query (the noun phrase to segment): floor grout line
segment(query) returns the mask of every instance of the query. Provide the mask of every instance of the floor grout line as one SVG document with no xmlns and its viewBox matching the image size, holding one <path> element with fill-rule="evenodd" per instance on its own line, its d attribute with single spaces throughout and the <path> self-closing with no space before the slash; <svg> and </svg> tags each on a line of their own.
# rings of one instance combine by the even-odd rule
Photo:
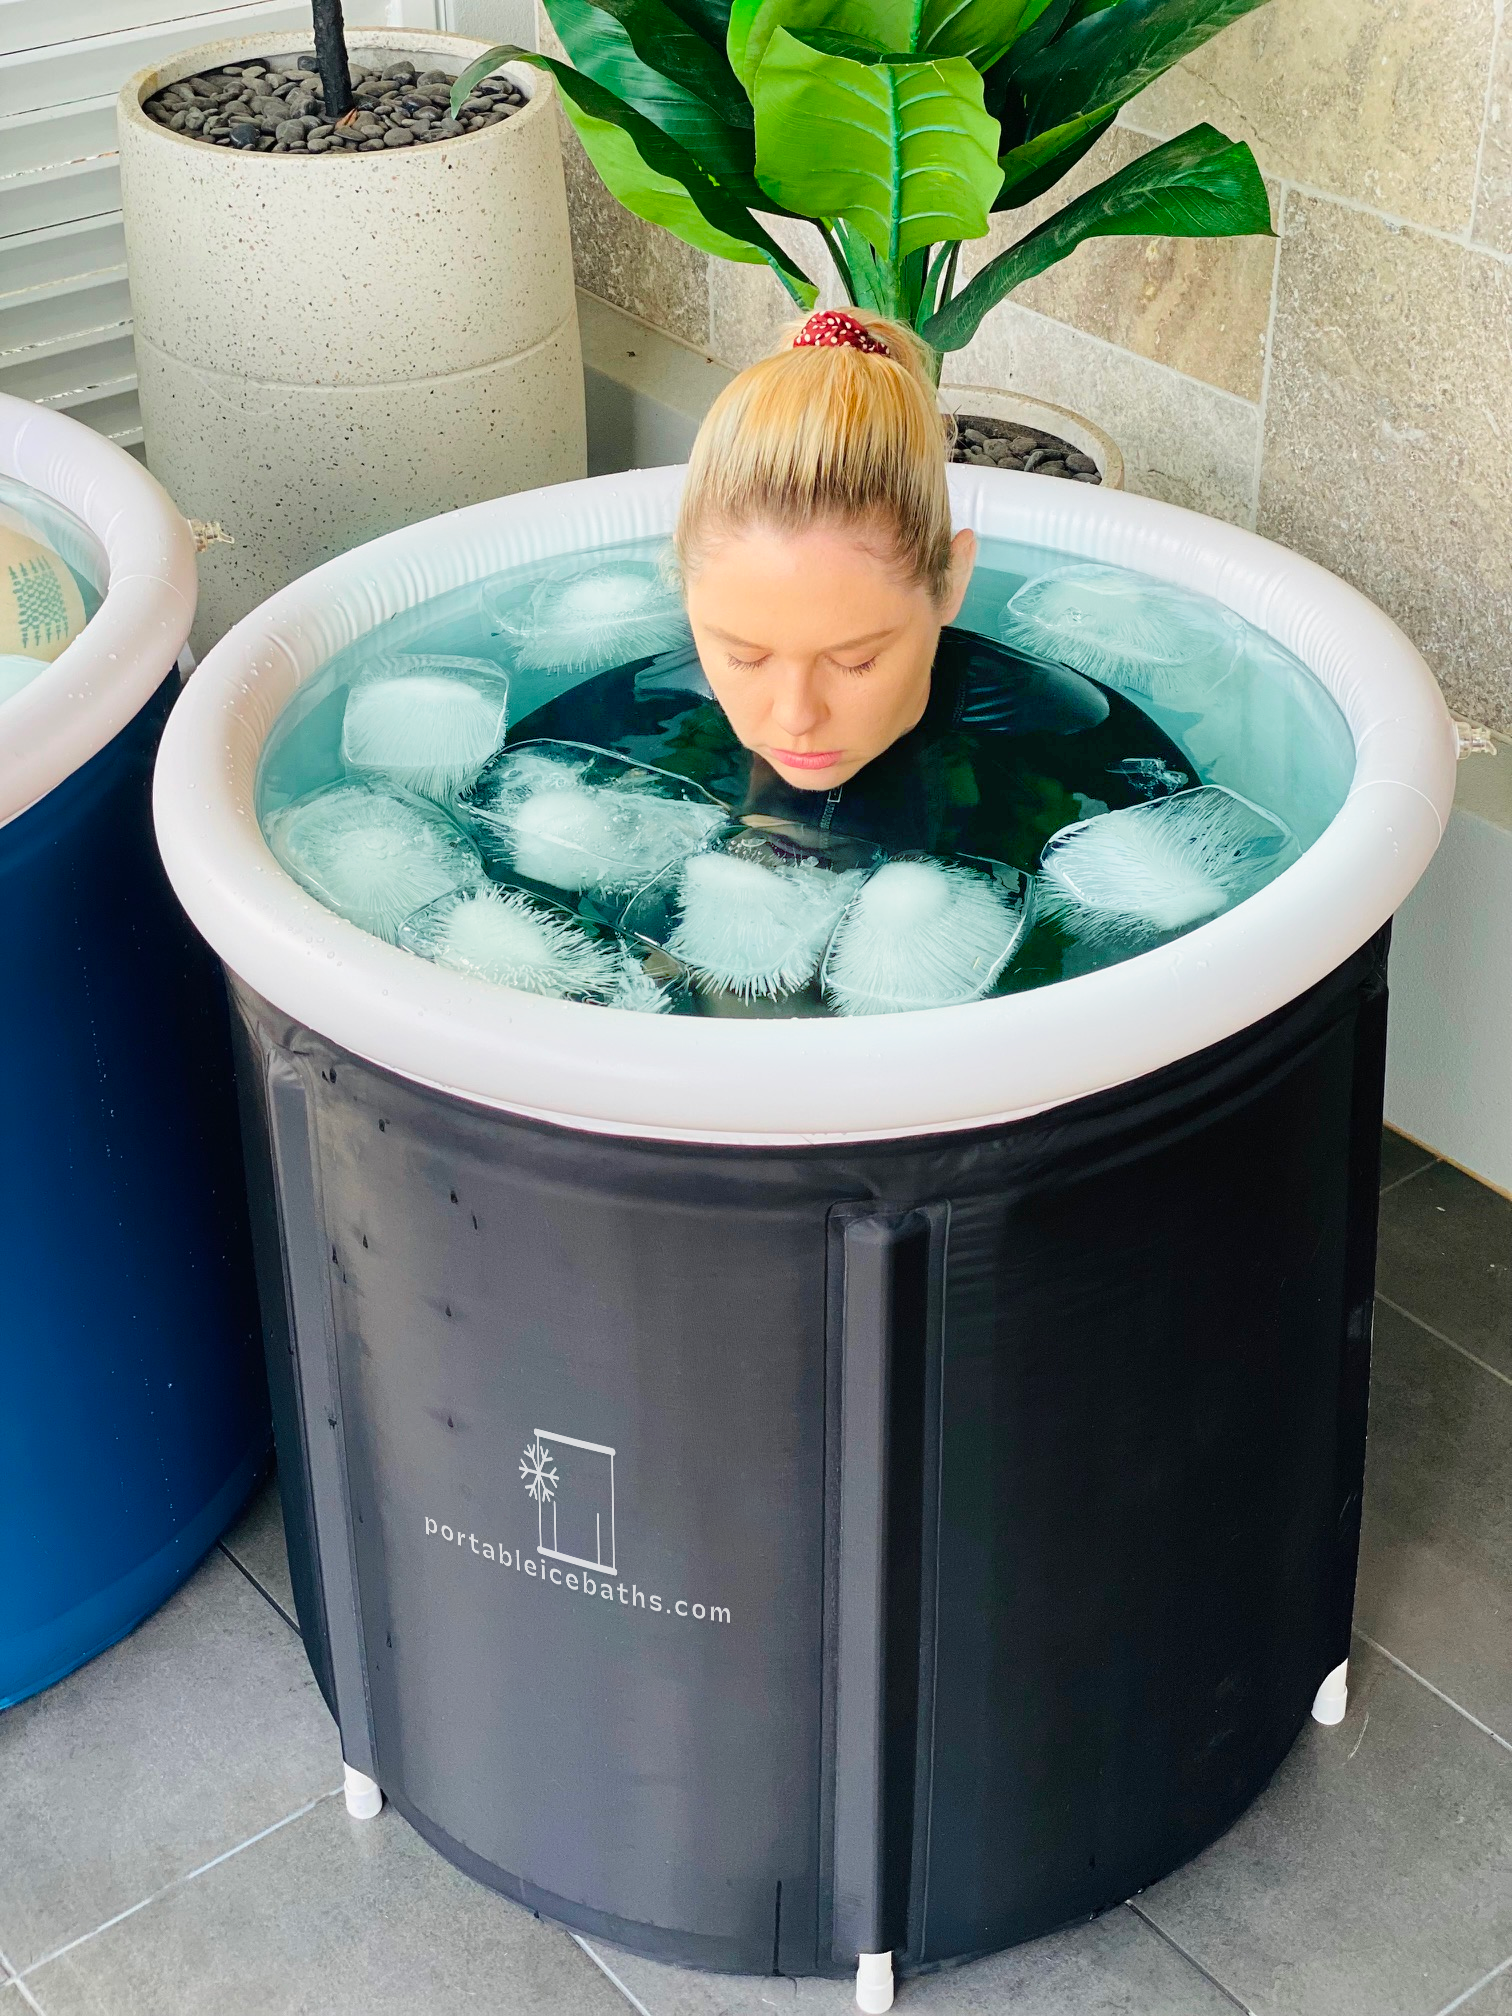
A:
<svg viewBox="0 0 1512 2016">
<path fill-rule="evenodd" d="M 1418 1166 L 1381 1187 L 1378 1195 L 1383 1198 L 1432 1167 L 1437 1166 L 1437 1158 L 1428 1157 Z"/>
<path fill-rule="evenodd" d="M 216 1544 L 218 1549 L 270 1605 L 297 1636 L 302 1636 L 297 1622 L 231 1551 L 222 1540 Z"/>
<path fill-rule="evenodd" d="M 36 2016 L 45 2016 L 28 1987 L 20 1978 L 4 1951 L 0 1948 L 0 1991 L 14 1986 L 26 2006 Z"/>
<path fill-rule="evenodd" d="M 652 2016 L 646 2007 L 588 1942 L 576 1933 L 569 1933 L 569 1937 L 590 1959 L 641 2016 Z"/>
<path fill-rule="evenodd" d="M 1500 1382 L 1512 1387 L 1512 1376 L 1481 1358 L 1409 1310 L 1377 1290 L 1376 1299 L 1395 1313 L 1418 1326 L 1437 1341 L 1456 1352 Z"/>
<path fill-rule="evenodd" d="M 1254 2016 L 1249 2006 L 1147 1914 L 1134 1900 L 1126 1900 L 1126 1906 L 1140 1922 L 1205 1979 L 1235 2007 L 1243 2011 L 1245 2016 Z"/>
<path fill-rule="evenodd" d="M 26 2006 L 38 2016 L 43 2016 L 40 2006 L 35 2000 L 25 1983 L 21 1981 L 4 1950 L 0 1948 L 0 1991 L 14 1985 Z"/>
<path fill-rule="evenodd" d="M 1497 1745 L 1512 1755 L 1512 1741 L 1482 1721 L 1470 1711 L 1383 1645 L 1355 1626 L 1355 1635 L 1404 1673 L 1420 1684 Z"/>
<path fill-rule="evenodd" d="M 1512 1966 L 1512 1955 L 1468 1988 L 1437 2012 L 1437 2016 L 1452 2016 L 1484 1988 L 1507 1972 Z"/>
<path fill-rule="evenodd" d="M 26 1978 L 137 1914 L 161 1899 L 304 1817 L 325 1801 L 340 1796 L 342 1788 L 338 1787 L 316 1798 L 183 1875 L 175 1878 L 136 1903 L 29 1964 L 15 1979 L 18 1985 L 24 1985 Z"/>
</svg>

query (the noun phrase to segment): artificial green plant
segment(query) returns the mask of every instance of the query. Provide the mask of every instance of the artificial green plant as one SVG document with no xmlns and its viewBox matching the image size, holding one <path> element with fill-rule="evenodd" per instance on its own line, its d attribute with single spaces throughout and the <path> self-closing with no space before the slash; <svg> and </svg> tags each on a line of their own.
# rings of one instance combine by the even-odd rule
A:
<svg viewBox="0 0 1512 2016">
<path fill-rule="evenodd" d="M 762 216 L 808 219 L 819 228 L 849 301 L 909 322 L 939 356 L 968 344 L 986 313 L 1016 287 L 1094 237 L 1116 235 L 1211 237 L 1270 232 L 1268 199 L 1252 153 L 1206 124 L 1194 127 L 1089 188 L 956 285 L 961 244 L 986 236 L 995 212 L 1017 210 L 1043 196 L 1083 157 L 1129 99 L 1260 0 L 614 0 L 544 0 L 569 62 L 506 45 L 492 49 L 457 80 L 454 105 L 503 62 L 523 62 L 551 72 L 594 167 L 621 204 L 709 254 L 772 267 L 801 308 L 814 304 L 816 283 L 769 231 Z"/>
</svg>

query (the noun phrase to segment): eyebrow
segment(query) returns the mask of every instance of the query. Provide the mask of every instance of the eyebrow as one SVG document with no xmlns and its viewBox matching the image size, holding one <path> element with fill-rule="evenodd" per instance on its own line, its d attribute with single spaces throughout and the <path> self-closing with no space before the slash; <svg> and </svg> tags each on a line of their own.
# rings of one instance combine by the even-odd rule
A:
<svg viewBox="0 0 1512 2016">
<path fill-rule="evenodd" d="M 861 649 L 870 644 L 879 643 L 897 633 L 897 626 L 888 626 L 873 632 L 825 647 L 826 655 L 836 652 Z M 724 643 L 746 651 L 769 651 L 772 647 L 758 644 L 724 631 L 713 625 L 707 625 L 708 633 Z"/>
</svg>

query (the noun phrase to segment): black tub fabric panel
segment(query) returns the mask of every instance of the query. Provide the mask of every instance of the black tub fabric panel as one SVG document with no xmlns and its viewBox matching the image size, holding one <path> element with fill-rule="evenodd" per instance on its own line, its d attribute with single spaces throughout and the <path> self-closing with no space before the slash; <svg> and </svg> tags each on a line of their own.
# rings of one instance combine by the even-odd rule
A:
<svg viewBox="0 0 1512 2016">
<path fill-rule="evenodd" d="M 1108 1906 L 1187 1858 L 1231 1822 L 1284 1756 L 1346 1632 L 1357 1530 L 1372 1251 L 1361 1232 L 1379 1114 L 1384 944 L 1374 945 L 1277 1017 L 1148 1079 L 1006 1128 L 856 1147 L 746 1150 L 595 1136 L 474 1107 L 356 1061 L 238 987 L 269 1348 L 301 1620 L 348 1753 L 446 1855 L 533 1908 L 655 1954 L 739 1972 L 838 1973 L 885 1946 L 914 1966 L 991 1950 Z"/>
</svg>

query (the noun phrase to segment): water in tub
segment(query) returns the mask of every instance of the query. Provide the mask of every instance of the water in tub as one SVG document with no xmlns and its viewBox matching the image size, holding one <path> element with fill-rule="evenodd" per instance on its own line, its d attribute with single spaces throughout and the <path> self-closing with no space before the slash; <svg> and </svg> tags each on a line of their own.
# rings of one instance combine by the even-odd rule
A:
<svg viewBox="0 0 1512 2016">
<path fill-rule="evenodd" d="M 740 747 L 705 682 L 655 542 L 515 569 L 417 606 L 348 647 L 298 692 L 270 735 L 259 775 L 259 817 L 280 863 L 327 907 L 420 957 L 492 984 L 640 1012 L 750 1016 L 865 1015 L 950 1005 L 1050 984 L 1162 947 L 1258 892 L 1315 841 L 1344 801 L 1354 763 L 1350 735 L 1334 703 L 1297 659 L 1217 602 L 1121 569 L 988 539 L 956 625 L 943 634 L 924 719 L 837 792 L 799 792 Z"/>
<path fill-rule="evenodd" d="M 84 525 L 51 499 L 15 479 L 0 477 L 0 706 L 33 683 L 79 633 L 99 606 L 107 571 L 104 554 Z"/>
</svg>

